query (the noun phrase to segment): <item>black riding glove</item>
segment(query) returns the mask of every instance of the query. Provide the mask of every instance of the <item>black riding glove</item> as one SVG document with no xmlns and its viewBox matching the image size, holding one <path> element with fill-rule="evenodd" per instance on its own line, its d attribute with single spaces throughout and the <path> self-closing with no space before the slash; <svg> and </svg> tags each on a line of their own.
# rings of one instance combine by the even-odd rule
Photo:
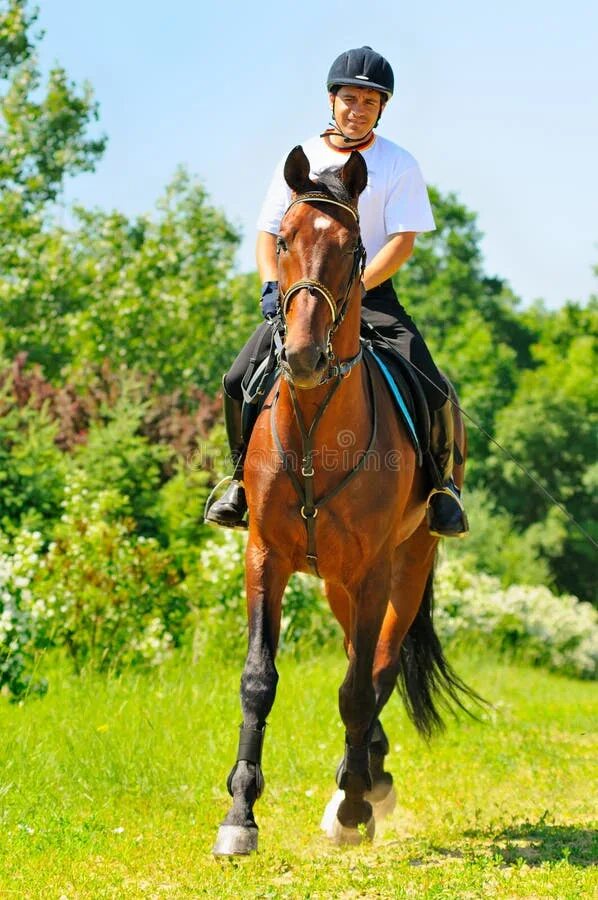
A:
<svg viewBox="0 0 598 900">
<path fill-rule="evenodd" d="M 261 304 L 262 313 L 265 319 L 273 318 L 277 315 L 279 303 L 279 285 L 277 281 L 269 281 L 262 283 Z"/>
</svg>

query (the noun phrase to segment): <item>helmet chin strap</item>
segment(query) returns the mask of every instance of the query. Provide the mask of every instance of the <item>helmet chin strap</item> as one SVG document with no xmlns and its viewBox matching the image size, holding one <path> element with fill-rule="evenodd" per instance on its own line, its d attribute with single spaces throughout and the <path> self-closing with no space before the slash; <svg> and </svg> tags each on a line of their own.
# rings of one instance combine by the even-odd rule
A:
<svg viewBox="0 0 598 900">
<path fill-rule="evenodd" d="M 344 133 L 337 122 L 334 109 L 336 100 L 336 95 L 334 95 L 332 106 L 332 116 L 329 123 L 335 130 L 332 132 L 324 132 L 319 136 L 322 137 L 332 134 L 339 137 L 342 137 L 345 144 L 353 143 L 358 144 L 364 143 L 371 135 L 379 123 L 383 107 L 382 96 L 380 103 L 380 110 L 376 121 L 374 125 L 364 136 L 357 138 L 350 138 Z"/>
</svg>

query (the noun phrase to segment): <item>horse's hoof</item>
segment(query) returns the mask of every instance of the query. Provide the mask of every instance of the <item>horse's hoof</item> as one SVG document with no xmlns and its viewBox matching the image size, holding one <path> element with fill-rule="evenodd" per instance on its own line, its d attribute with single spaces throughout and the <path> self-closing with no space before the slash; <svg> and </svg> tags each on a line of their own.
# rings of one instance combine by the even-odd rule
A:
<svg viewBox="0 0 598 900">
<path fill-rule="evenodd" d="M 397 803 L 397 795 L 393 783 L 380 782 L 375 784 L 372 790 L 364 795 L 364 799 L 368 801 L 372 806 L 372 810 L 376 822 L 380 822 L 394 811 Z"/>
<path fill-rule="evenodd" d="M 333 837 L 333 830 L 334 824 L 337 820 L 337 812 L 340 805 L 344 798 L 344 791 L 340 790 L 336 790 L 326 807 L 320 824 L 321 830 L 325 832 L 328 837 Z"/>
<path fill-rule="evenodd" d="M 217 839 L 212 851 L 214 856 L 223 856 L 246 855 L 257 851 L 258 841 L 258 831 L 257 827 L 251 827 L 228 825 L 220 825 L 218 832 Z"/>
<path fill-rule="evenodd" d="M 373 814 L 366 825 L 357 827 L 349 827 L 343 826 L 339 820 L 335 817 L 329 836 L 336 845 L 357 845 L 361 843 L 365 840 L 373 840 L 375 833 L 375 820 Z"/>
</svg>

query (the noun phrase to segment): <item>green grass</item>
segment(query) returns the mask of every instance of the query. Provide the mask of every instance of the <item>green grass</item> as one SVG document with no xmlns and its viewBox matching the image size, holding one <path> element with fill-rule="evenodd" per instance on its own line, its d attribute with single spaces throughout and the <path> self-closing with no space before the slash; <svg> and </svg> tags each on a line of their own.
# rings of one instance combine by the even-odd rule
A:
<svg viewBox="0 0 598 900">
<path fill-rule="evenodd" d="M 120 679 L 72 678 L 59 669 L 52 673 L 48 697 L 16 707 L 0 700 L 1 749 L 0 806 L 0 898 L 53 898 L 359 898 L 578 898 L 595 896 L 597 848 L 591 818 L 595 813 L 595 686 L 489 660 L 457 660 L 459 671 L 497 706 L 487 722 L 451 721 L 445 735 L 427 747 L 405 719 L 398 697 L 392 699 L 383 718 L 392 745 L 389 760 L 399 795 L 399 806 L 374 843 L 351 849 L 332 847 L 319 832 L 319 818 L 334 788 L 333 775 L 344 744 L 335 698 L 345 665 L 340 652 L 305 661 L 281 659 L 279 692 L 266 737 L 264 756 L 266 792 L 255 808 L 260 829 L 260 852 L 252 858 L 217 861 L 210 854 L 217 827 L 229 805 L 224 783 L 235 753 L 239 714 L 237 694 L 240 669 L 213 656 L 194 666 L 175 663 L 148 677 L 129 674 Z"/>
</svg>

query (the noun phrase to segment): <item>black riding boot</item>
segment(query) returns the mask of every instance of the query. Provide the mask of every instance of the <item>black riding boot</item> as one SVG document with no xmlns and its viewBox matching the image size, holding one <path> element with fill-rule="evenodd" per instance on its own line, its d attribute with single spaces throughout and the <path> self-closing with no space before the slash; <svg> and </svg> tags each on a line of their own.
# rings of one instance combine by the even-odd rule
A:
<svg viewBox="0 0 598 900">
<path fill-rule="evenodd" d="M 245 493 L 242 481 L 245 446 L 242 424 L 242 402 L 230 396 L 223 385 L 224 412 L 227 435 L 232 457 L 235 463 L 235 469 L 230 484 L 221 498 L 211 503 L 206 512 L 204 521 L 209 524 L 234 528 L 247 528 L 245 517 L 247 506 Z"/>
<path fill-rule="evenodd" d="M 427 521 L 430 532 L 434 535 L 442 537 L 463 537 L 469 530 L 468 520 L 460 498 L 460 493 L 453 479 L 454 426 L 451 401 L 447 399 L 441 408 L 432 412 L 431 439 L 431 452 L 435 466 L 437 484 L 429 495 L 427 505 Z"/>
</svg>

